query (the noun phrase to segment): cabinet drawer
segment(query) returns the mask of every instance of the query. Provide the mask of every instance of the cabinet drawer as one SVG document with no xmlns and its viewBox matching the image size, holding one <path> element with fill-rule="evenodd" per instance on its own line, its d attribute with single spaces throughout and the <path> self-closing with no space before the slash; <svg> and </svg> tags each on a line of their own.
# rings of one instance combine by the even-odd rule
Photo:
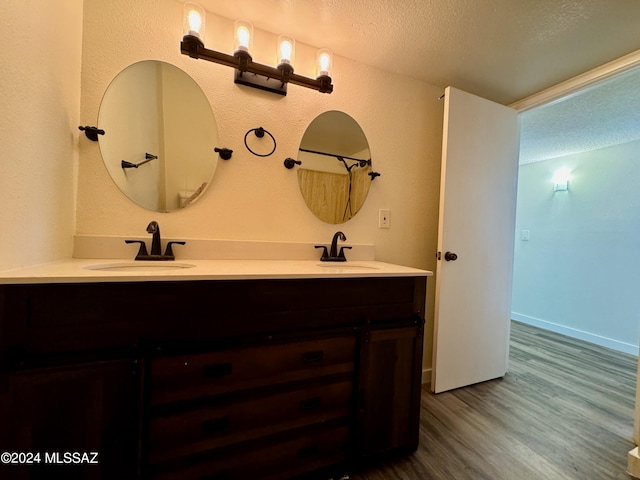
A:
<svg viewBox="0 0 640 480">
<path fill-rule="evenodd" d="M 155 480 L 241 480 L 252 479 L 269 480 L 286 479 L 327 466 L 336 464 L 346 459 L 349 430 L 348 426 L 340 426 L 320 432 L 259 448 L 253 448 L 227 455 L 213 456 L 198 462 L 190 461 L 170 468 L 159 466 L 153 467 L 149 477 Z"/>
<path fill-rule="evenodd" d="M 350 413 L 350 402 L 353 390 L 353 381 L 343 381 L 281 393 L 260 398 L 252 398 L 241 401 L 203 408 L 179 414 L 150 419 L 149 436 L 149 463 L 164 462 L 192 454 L 227 446 L 243 441 L 256 439 L 268 435 L 340 418 L 347 418 Z"/>
<path fill-rule="evenodd" d="M 345 336 L 271 345 L 247 347 L 208 353 L 184 355 L 154 359 L 151 366 L 150 402 L 155 405 L 216 395 L 241 390 L 270 386 L 322 376 L 348 373 L 354 371 L 354 364 L 356 341 L 355 336 Z"/>
</svg>

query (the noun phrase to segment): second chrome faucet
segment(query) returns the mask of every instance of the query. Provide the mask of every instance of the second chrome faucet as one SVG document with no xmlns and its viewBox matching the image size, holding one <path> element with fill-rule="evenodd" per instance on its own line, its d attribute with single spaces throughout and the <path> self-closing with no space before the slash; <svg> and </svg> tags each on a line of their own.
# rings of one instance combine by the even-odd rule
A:
<svg viewBox="0 0 640 480">
<path fill-rule="evenodd" d="M 173 244 L 181 245 L 185 245 L 186 242 L 182 241 L 171 241 L 167 243 L 166 249 L 164 254 L 161 253 L 161 242 L 160 227 L 156 221 L 151 221 L 148 225 L 146 231 L 152 235 L 151 253 L 148 253 L 145 242 L 140 240 L 125 240 L 126 244 L 139 243 L 140 247 L 138 253 L 135 258 L 135 260 L 143 260 L 160 261 L 175 260 L 172 248 Z"/>
</svg>

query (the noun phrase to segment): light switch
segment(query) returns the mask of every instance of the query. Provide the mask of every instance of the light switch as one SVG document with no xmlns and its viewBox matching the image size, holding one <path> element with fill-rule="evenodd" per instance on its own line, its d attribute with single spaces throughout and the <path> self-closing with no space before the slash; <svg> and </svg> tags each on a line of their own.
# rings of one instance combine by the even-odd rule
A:
<svg viewBox="0 0 640 480">
<path fill-rule="evenodd" d="M 522 230 L 521 233 L 521 240 L 524 241 L 529 241 L 530 237 L 530 231 L 528 230 Z"/>
<path fill-rule="evenodd" d="M 380 209 L 379 212 L 379 228 L 386 228 L 386 229 L 390 228 L 390 210 L 388 209 Z"/>
</svg>

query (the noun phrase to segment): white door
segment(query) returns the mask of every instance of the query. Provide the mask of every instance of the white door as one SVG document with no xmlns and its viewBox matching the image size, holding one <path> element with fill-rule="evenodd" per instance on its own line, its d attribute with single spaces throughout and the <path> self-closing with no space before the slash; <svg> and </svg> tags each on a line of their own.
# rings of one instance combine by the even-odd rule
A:
<svg viewBox="0 0 640 480">
<path fill-rule="evenodd" d="M 448 87 L 445 92 L 445 101 L 438 243 L 440 258 L 437 262 L 432 389 L 436 393 L 504 376 L 507 370 L 510 327 L 512 268 L 513 259 L 519 141 L 517 111 L 453 88 Z"/>
</svg>

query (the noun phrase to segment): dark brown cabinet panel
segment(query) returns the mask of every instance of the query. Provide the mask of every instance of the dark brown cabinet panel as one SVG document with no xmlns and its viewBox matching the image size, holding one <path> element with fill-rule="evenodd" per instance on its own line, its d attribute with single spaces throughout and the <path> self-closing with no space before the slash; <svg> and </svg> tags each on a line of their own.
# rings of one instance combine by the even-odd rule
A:
<svg viewBox="0 0 640 480">
<path fill-rule="evenodd" d="M 151 363 L 151 373 L 150 400 L 152 405 L 226 393 L 237 390 L 244 390 L 277 385 L 323 376 L 354 372 L 356 342 L 355 335 L 345 337 L 323 338 L 318 339 L 229 349 L 213 352 L 182 355 L 154 359 Z"/>
<path fill-rule="evenodd" d="M 418 445 L 419 418 L 422 363 L 422 344 L 423 320 L 416 320 L 416 325 L 399 328 L 381 329 L 365 332 L 361 350 L 360 399 L 358 438 L 358 450 L 363 457 L 371 457 L 400 448 L 408 450 L 416 449 Z"/>
<path fill-rule="evenodd" d="M 0 451 L 41 453 L 39 465 L 0 465 L 0 479 L 59 479 L 288 479 L 340 466 L 340 473 L 380 454 L 417 448 L 418 436 L 422 347 L 426 277 L 362 278 L 0 285 Z M 97 453 L 98 464 L 74 463 L 63 466 L 65 453 Z"/>
<path fill-rule="evenodd" d="M 244 450 L 238 450 L 231 452 L 221 452 L 198 462 L 187 462 L 176 469 L 166 468 L 159 470 L 151 469 L 148 477 L 154 480 L 197 480 L 208 479 L 231 480 L 248 480 L 252 479 L 269 480 L 289 479 L 320 468 L 346 461 L 349 441 L 349 426 L 336 426 L 298 436 L 292 435 L 288 438 L 266 443 Z"/>
<path fill-rule="evenodd" d="M 0 415 L 2 422 L 0 441 L 0 451 L 31 453 L 31 464 L 0 466 L 0 478 L 13 480 L 62 478 L 69 479 L 135 479 L 137 474 L 137 456 L 139 432 L 139 378 L 135 364 L 130 359 L 52 368 L 43 368 L 11 373 L 4 377 L 5 384 L 0 397 Z"/>
<path fill-rule="evenodd" d="M 314 470 L 340 453 L 347 459 L 347 436 L 343 431 L 350 432 L 353 415 L 353 389 L 356 359 L 356 335 L 352 332 L 336 336 L 293 340 L 264 345 L 260 344 L 211 352 L 153 358 L 148 363 L 148 393 L 150 408 L 149 426 L 142 438 L 148 445 L 143 461 L 147 466 L 150 478 L 217 478 L 254 478 L 262 473 L 268 478 L 287 478 L 285 474 L 294 464 L 296 474 Z M 310 445 L 291 450 L 288 443 L 294 437 Z M 327 441 L 328 430 L 341 432 L 336 441 L 341 447 Z M 271 445 L 282 445 L 277 450 Z"/>
<path fill-rule="evenodd" d="M 309 425 L 315 425 L 349 417 L 351 412 L 350 408 L 353 391 L 353 383 L 350 379 L 317 384 L 267 395 L 252 395 L 232 400 L 211 400 L 193 409 L 163 415 L 152 414 L 148 433 L 150 455 L 149 462 L 155 464 L 170 461 L 195 453 L 199 453 L 261 438 L 267 435 L 296 430 Z"/>
</svg>

